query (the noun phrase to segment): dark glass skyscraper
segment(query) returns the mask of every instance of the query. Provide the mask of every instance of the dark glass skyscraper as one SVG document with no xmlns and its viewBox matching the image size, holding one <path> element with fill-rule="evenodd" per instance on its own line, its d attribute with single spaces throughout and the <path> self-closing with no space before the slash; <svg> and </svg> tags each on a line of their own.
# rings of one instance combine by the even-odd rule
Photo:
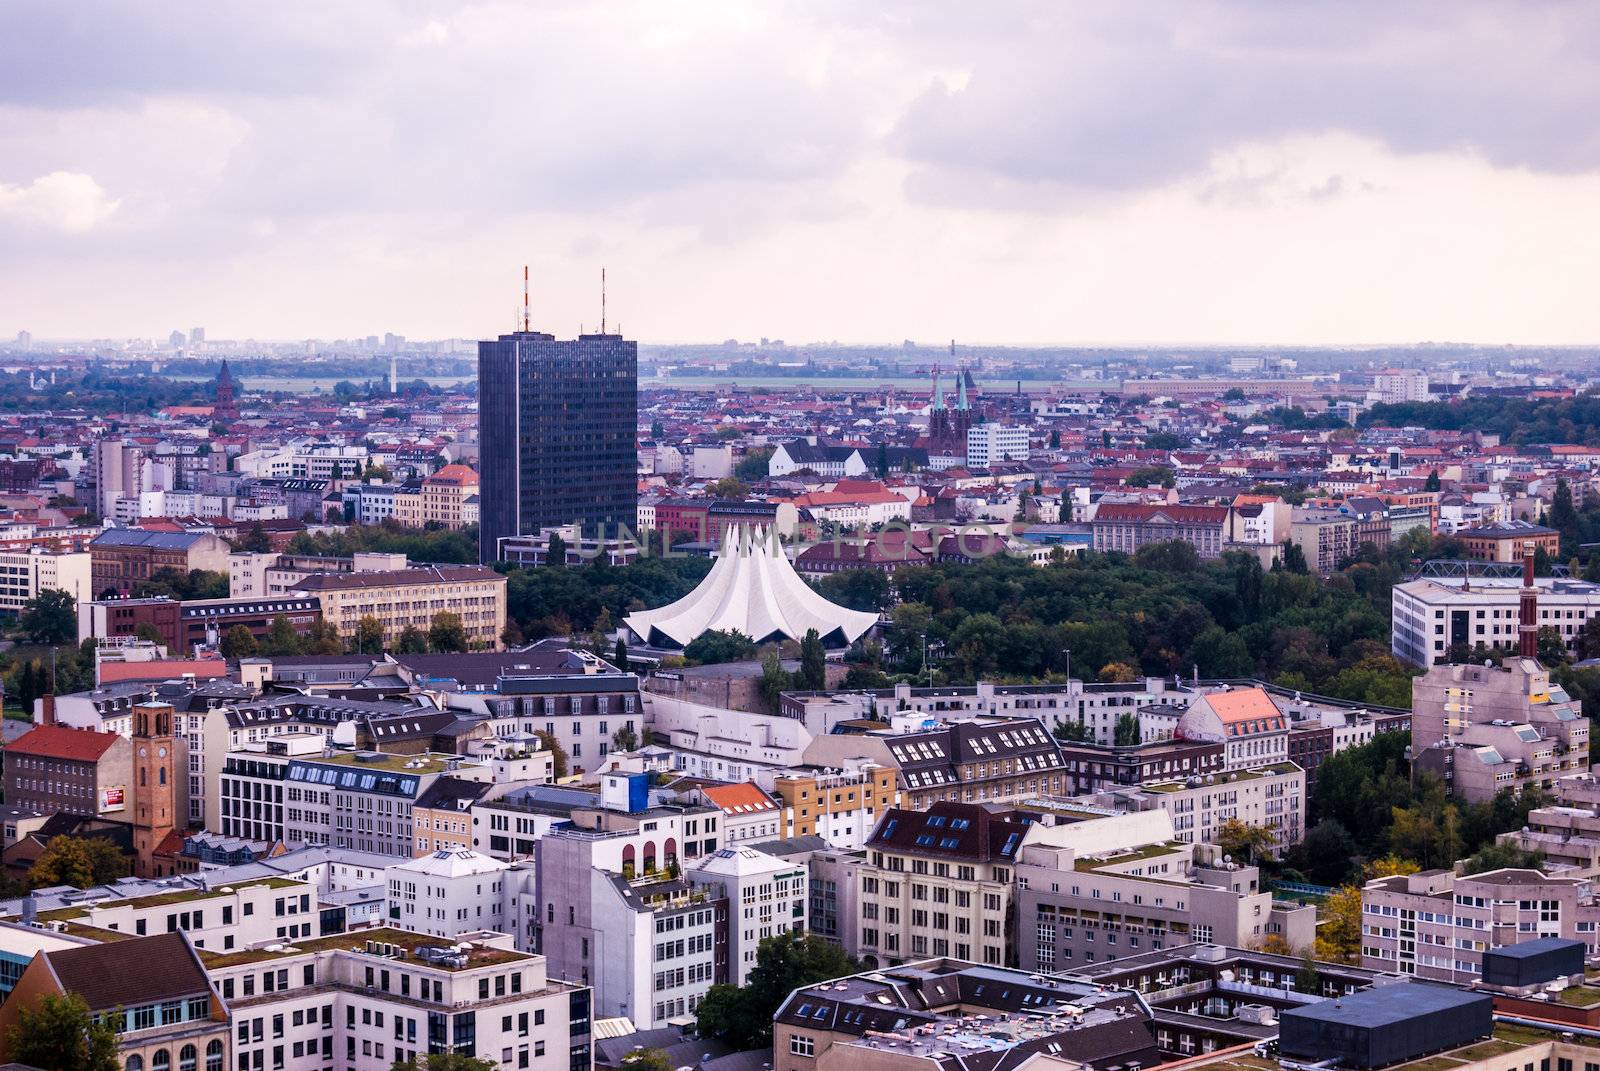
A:
<svg viewBox="0 0 1600 1071">
<path fill-rule="evenodd" d="M 588 334 L 562 342 L 543 332 L 522 331 L 479 342 L 480 554 L 482 562 L 495 561 L 500 537 L 537 533 L 542 528 L 576 523 L 587 529 L 636 526 L 637 343 L 612 334 Z"/>
</svg>

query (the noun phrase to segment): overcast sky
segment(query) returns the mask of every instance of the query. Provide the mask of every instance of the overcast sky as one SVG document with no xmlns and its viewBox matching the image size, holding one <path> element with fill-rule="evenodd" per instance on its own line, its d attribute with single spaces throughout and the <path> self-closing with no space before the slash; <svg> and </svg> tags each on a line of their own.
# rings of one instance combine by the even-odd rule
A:
<svg viewBox="0 0 1600 1071">
<path fill-rule="evenodd" d="M 647 342 L 750 338 L 993 342 L 1600 342 L 1600 5 L 1589 3 L 1211 3 L 737 2 L 451 3 L 8 0 L 0 7 L 0 332 L 42 336 L 153 335 L 204 324 L 211 337 L 478 336 L 510 329 L 520 301 L 522 264 L 531 264 L 535 324 L 566 336 L 599 321 L 599 268 L 609 268 L 611 324 Z"/>
</svg>

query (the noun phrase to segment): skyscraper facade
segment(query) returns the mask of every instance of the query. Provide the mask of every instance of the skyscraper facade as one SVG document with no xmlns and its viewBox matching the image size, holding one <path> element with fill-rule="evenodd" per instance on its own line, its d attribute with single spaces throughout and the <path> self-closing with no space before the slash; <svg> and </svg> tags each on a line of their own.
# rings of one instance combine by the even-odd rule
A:
<svg viewBox="0 0 1600 1071">
<path fill-rule="evenodd" d="M 501 538 L 537 533 L 543 528 L 577 523 L 587 530 L 636 525 L 637 343 L 613 334 L 584 334 L 573 340 L 557 340 L 550 334 L 525 330 L 479 342 L 480 556 L 484 563 L 496 560 Z"/>
</svg>

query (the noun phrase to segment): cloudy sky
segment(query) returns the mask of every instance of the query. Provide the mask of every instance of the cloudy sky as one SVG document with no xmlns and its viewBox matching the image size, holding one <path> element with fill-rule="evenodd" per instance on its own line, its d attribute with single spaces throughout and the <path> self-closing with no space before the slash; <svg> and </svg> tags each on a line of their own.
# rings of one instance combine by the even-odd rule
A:
<svg viewBox="0 0 1600 1071">
<path fill-rule="evenodd" d="M 158 334 L 201 323 L 212 337 L 475 336 L 510 328 L 520 299 L 521 265 L 532 265 L 535 322 L 562 335 L 597 322 L 599 268 L 609 268 L 611 323 L 649 342 L 744 338 L 1030 342 L 1600 342 L 1600 6 L 1589 3 L 1363 3 L 809 2 L 448 4 L 418 0 L 310 2 L 8 0 L 0 9 L 0 332 L 58 336 Z"/>
</svg>

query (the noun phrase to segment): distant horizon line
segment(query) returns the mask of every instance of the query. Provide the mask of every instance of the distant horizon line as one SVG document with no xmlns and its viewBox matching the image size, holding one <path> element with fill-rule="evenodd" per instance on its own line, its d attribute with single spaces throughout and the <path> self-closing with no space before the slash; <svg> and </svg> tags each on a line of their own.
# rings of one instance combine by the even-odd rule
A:
<svg viewBox="0 0 1600 1071">
<path fill-rule="evenodd" d="M 1325 349 L 1356 350 L 1461 348 L 1482 349 L 1600 349 L 1600 340 L 1588 342 L 1490 342 L 1463 340 L 1443 340 L 1360 342 L 1231 342 L 1180 340 L 1087 341 L 1069 342 L 967 342 L 955 341 L 957 350 L 992 349 L 1004 350 L 1186 348 L 1217 351 L 1244 349 L 1316 350 Z M 279 346 L 363 341 L 368 337 L 293 337 L 261 338 L 208 338 L 200 345 L 209 346 L 256 344 Z M 31 336 L 32 345 L 82 345 L 155 341 L 155 336 Z M 822 347 L 853 349 L 905 349 L 904 341 L 810 340 L 796 343 L 782 342 L 781 348 L 794 350 Z M 724 348 L 730 340 L 711 341 L 650 340 L 620 336 L 646 346 Z M 427 338 L 400 335 L 408 344 L 433 345 L 442 343 L 492 341 L 479 336 L 446 336 Z M 914 349 L 946 353 L 950 342 L 924 342 L 912 339 Z M 736 345 L 777 348 L 771 341 L 736 339 Z M 204 357 L 204 353 L 185 352 L 171 355 L 175 358 Z M 17 342 L 15 334 L 0 341 L 0 345 Z"/>
</svg>

